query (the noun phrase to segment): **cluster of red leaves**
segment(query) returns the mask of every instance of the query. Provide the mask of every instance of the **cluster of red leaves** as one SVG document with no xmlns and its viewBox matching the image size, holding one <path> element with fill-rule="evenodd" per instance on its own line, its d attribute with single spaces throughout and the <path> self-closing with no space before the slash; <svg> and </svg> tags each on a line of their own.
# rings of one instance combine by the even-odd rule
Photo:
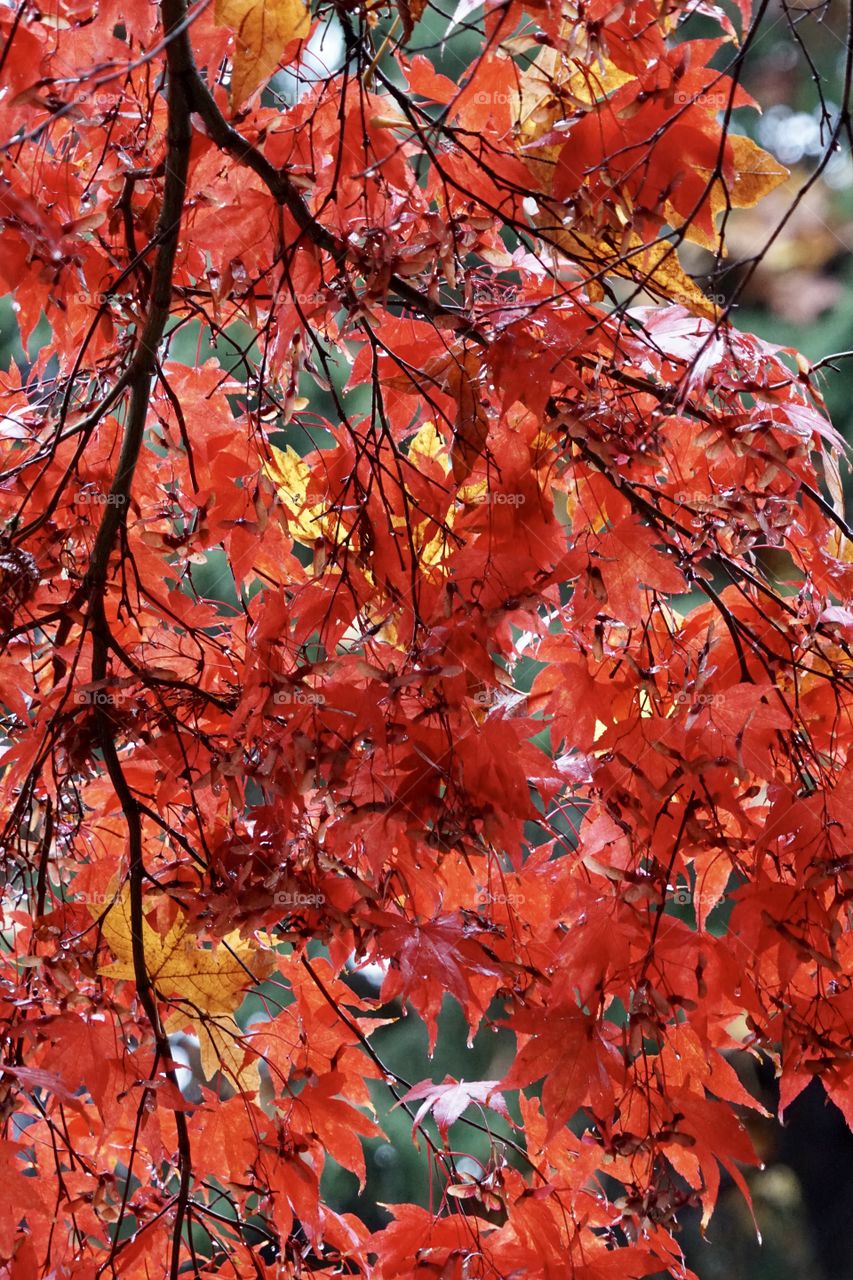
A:
<svg viewBox="0 0 853 1280">
<path fill-rule="evenodd" d="M 837 507 L 837 441 L 805 366 L 716 317 L 659 231 L 713 243 L 719 210 L 757 197 L 773 169 L 722 131 L 720 108 L 744 101 L 734 81 L 706 67 L 719 42 L 672 39 L 683 4 L 488 2 L 480 57 L 451 84 L 421 56 L 394 55 L 408 90 L 371 55 L 369 13 L 339 5 L 348 61 L 285 107 L 253 99 L 234 118 L 221 80 L 236 38 L 208 7 L 163 3 L 163 28 L 127 0 L 25 0 L 0 12 L 3 60 L 0 275 L 27 343 L 43 311 L 53 334 L 25 371 L 2 376 L 5 537 L 0 548 L 5 832 L 0 1273 L 5 1280 L 304 1275 L 625 1278 L 686 1271 L 673 1230 L 685 1203 L 711 1214 L 723 1171 L 755 1161 L 737 1109 L 753 1106 L 725 1054 L 745 1049 L 778 1061 L 784 1106 L 816 1075 L 853 1123 L 850 737 L 853 558 Z M 378 1233 L 323 1201 L 319 1181 L 328 1156 L 364 1179 L 361 1138 L 376 1135 L 368 1081 L 391 1081 L 369 1041 L 378 1015 L 413 1007 L 431 1032 L 448 994 L 474 1029 L 490 1019 L 515 1033 L 516 1054 L 503 1080 L 415 1088 L 440 1183 L 430 1209 L 401 1204 Z M 511 1099 L 522 1124 L 477 1180 L 460 1183 L 446 1139 L 469 1104 L 505 1115 Z M 167 1035 L 184 1027 L 206 1039 L 222 1070 L 193 1100 L 179 1091 Z M 197 320 L 221 352 L 192 368 L 172 356 L 176 337 Z M 266 1018 L 241 1031 L 233 1017 L 246 990 L 276 972 Z M 360 962 L 378 962 L 386 976 L 376 1001 L 356 996 L 346 974 Z M 304 460 L 269 441 L 293 422 L 318 442 Z M 627 279 L 670 302 L 654 308 L 616 304 Z M 335 399 L 333 422 L 312 410 L 312 384 Z M 725 933 L 707 925 L 721 899 L 732 908 Z"/>
</svg>

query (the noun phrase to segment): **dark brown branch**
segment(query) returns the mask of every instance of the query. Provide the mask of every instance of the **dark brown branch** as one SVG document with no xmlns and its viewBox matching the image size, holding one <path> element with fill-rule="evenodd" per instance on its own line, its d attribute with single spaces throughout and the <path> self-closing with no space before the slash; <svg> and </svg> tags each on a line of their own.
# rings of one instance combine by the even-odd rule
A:
<svg viewBox="0 0 853 1280">
<path fill-rule="evenodd" d="M 191 70 L 186 39 L 175 36 L 184 26 L 186 14 L 185 0 L 163 0 L 161 8 L 169 71 L 167 149 L 163 200 L 156 235 L 159 245 L 154 265 L 149 311 L 127 374 L 131 397 L 120 456 L 84 582 L 88 600 L 87 624 L 93 637 L 92 679 L 100 682 L 107 678 L 111 635 L 104 605 L 110 560 L 124 531 L 133 478 L 142 447 L 158 351 L 171 308 L 173 275 L 186 190 L 192 129 L 187 79 Z M 156 1055 L 175 1089 L 178 1084 L 170 1060 L 169 1043 L 161 1022 L 154 985 L 148 971 L 144 948 L 143 886 L 145 879 L 142 815 L 139 803 L 125 777 L 109 716 L 104 707 L 96 703 L 94 715 L 104 763 L 124 815 L 128 831 L 130 903 L 133 966 L 138 996 L 154 1037 Z M 181 1242 L 189 1204 L 192 1165 L 188 1126 L 183 1111 L 174 1110 L 178 1147 L 179 1190 L 176 1202 L 169 1280 L 177 1280 L 181 1263 Z"/>
</svg>

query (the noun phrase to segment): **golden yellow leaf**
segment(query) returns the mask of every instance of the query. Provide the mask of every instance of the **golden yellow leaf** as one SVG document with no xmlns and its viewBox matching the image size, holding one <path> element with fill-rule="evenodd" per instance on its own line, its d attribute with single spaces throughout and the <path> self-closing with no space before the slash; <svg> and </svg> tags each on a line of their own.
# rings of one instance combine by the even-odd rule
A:
<svg viewBox="0 0 853 1280">
<path fill-rule="evenodd" d="M 605 272 L 632 281 L 648 292 L 674 303 L 688 307 L 697 314 L 712 320 L 718 319 L 718 309 L 682 267 L 676 250 L 670 243 L 661 241 L 648 244 L 635 234 L 628 234 L 618 249 L 574 231 L 557 231 L 550 234 L 550 240 L 583 266 L 588 264 L 600 272 Z"/>
<path fill-rule="evenodd" d="M 265 465 L 265 471 L 275 486 L 279 496 L 288 513 L 288 529 L 291 537 L 310 546 L 324 533 L 323 525 L 324 509 L 320 504 L 308 505 L 307 490 L 310 478 L 310 467 L 290 445 L 284 450 L 271 446 L 272 461 Z"/>
<path fill-rule="evenodd" d="M 220 1014 L 202 1019 L 195 1018 L 189 1020 L 181 1010 L 172 1010 L 165 1021 L 164 1029 L 172 1034 L 189 1026 L 198 1039 L 201 1070 L 208 1082 L 219 1072 L 232 1083 L 237 1083 L 243 1089 L 259 1089 L 260 1079 L 257 1065 L 253 1060 L 244 1065 L 245 1053 L 239 1042 L 242 1032 L 232 1014 Z"/>
<path fill-rule="evenodd" d="M 420 461 L 438 460 L 447 474 L 449 470 L 448 450 L 443 437 L 437 430 L 433 421 L 427 421 L 420 428 L 409 444 L 408 456 L 414 464 Z"/>
<path fill-rule="evenodd" d="M 215 21 L 234 29 L 236 46 L 233 62 L 231 89 L 232 109 L 238 109 L 256 90 L 264 85 L 277 68 L 285 48 L 290 41 L 307 36 L 310 26 L 309 11 L 303 0 L 216 0 Z"/>
<path fill-rule="evenodd" d="M 749 138 L 741 135 L 731 135 L 728 139 L 734 163 L 734 178 L 726 185 L 719 179 L 714 183 L 710 197 L 714 223 L 727 208 L 751 208 L 790 176 L 789 170 Z M 708 233 L 689 222 L 684 228 L 685 237 L 713 251 L 717 250 L 719 237 Z M 666 210 L 669 223 L 677 227 L 683 222 L 667 203 Z M 707 169 L 707 174 L 710 181 L 711 171 Z"/>
<path fill-rule="evenodd" d="M 752 207 L 790 176 L 788 169 L 746 136 L 731 135 L 729 139 L 734 159 L 735 177 L 731 193 L 732 203 L 739 208 Z"/>
<path fill-rule="evenodd" d="M 243 1051 L 235 1041 L 240 1032 L 233 1016 L 252 980 L 261 981 L 272 972 L 273 958 L 234 931 L 208 949 L 202 947 L 196 934 L 188 930 L 187 917 L 180 914 L 165 937 L 143 920 L 143 946 L 147 973 L 160 999 L 181 1003 L 170 1012 L 163 1025 L 168 1032 L 191 1027 L 199 1040 L 203 1070 L 209 1078 L 219 1069 L 247 1088 L 257 1087 L 257 1069 L 254 1063 L 243 1069 Z M 102 920 L 101 933 L 116 961 L 100 967 L 98 972 L 113 979 L 135 980 L 129 888 L 125 888 Z"/>
</svg>

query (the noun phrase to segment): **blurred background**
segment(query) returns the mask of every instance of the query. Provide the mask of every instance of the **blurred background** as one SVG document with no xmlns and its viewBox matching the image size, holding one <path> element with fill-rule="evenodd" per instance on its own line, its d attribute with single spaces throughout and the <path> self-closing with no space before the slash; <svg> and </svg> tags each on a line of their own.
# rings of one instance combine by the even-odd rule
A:
<svg viewBox="0 0 853 1280">
<path fill-rule="evenodd" d="M 683 265 L 702 278 L 708 292 L 731 298 L 739 290 L 733 323 L 771 341 L 796 348 L 813 362 L 853 349 L 853 160 L 846 145 L 829 158 L 816 182 L 802 190 L 823 159 L 830 130 L 841 112 L 846 51 L 847 6 L 839 3 L 793 5 L 773 0 L 751 45 L 742 76 L 744 87 L 762 104 L 763 114 L 741 110 L 734 128 L 751 136 L 792 170 L 790 180 L 752 210 L 736 211 L 727 225 L 728 258 L 719 267 L 701 250 L 686 250 Z M 683 1239 L 690 1267 L 704 1280 L 853 1280 L 853 1255 L 848 1232 L 853 1223 L 853 1139 L 839 1113 L 813 1084 L 789 1110 L 786 1125 L 750 1118 L 749 1127 L 766 1168 L 749 1175 L 756 1221 L 739 1192 L 724 1178 L 718 1210 L 703 1241 L 696 1217 L 685 1220 Z M 360 1196 L 355 1178 L 331 1163 L 325 1176 L 325 1193 L 337 1209 L 355 1212 L 374 1227 L 388 1219 L 382 1202 L 431 1202 L 427 1153 L 411 1143 L 411 1122 L 383 1085 L 374 1086 L 374 1102 L 390 1140 L 368 1142 L 368 1183 Z M 391 1007 L 386 1014 L 399 1020 L 378 1032 L 373 1042 L 384 1063 L 412 1083 L 431 1078 L 500 1079 L 509 1061 L 509 1046 L 502 1030 L 486 1026 L 468 1047 L 460 1010 L 450 1001 L 443 1012 L 436 1054 L 429 1057 L 425 1028 L 415 1016 Z M 459 30 L 450 42 L 442 43 L 449 15 L 430 8 L 416 29 L 410 51 L 422 50 L 453 80 L 477 52 L 477 35 Z M 853 359 L 842 358 L 822 369 L 821 382 L 835 426 L 853 441 Z M 466 1153 L 457 1161 L 457 1172 L 478 1175 L 489 1159 L 490 1137 L 460 1123 L 450 1130 L 451 1145 Z M 775 1113 L 776 1095 L 772 1067 L 745 1058 L 736 1065 L 748 1087 Z M 11 299 L 0 299 L 0 363 L 26 362 L 17 340 Z M 343 42 L 332 24 L 313 41 L 317 75 L 326 74 L 340 57 Z M 196 361 L 198 327 L 185 326 L 172 343 L 172 358 Z M 268 93 L 269 102 L 292 100 L 301 87 L 290 73 L 280 74 Z M 352 976 L 353 988 L 375 996 L 382 974 L 364 970 Z M 795 209 L 750 276 L 743 262 L 761 251 L 792 205 Z M 334 411 L 313 386 L 304 388 L 316 413 L 331 415 Z M 187 1064 L 187 1085 L 190 1089 L 196 1050 L 187 1038 L 178 1049 Z M 286 439 L 302 451 L 312 445 L 291 423 Z M 212 564 L 208 586 L 211 595 L 229 596 Z M 248 999 L 240 1017 L 244 1023 L 261 1015 L 261 1003 Z M 50 328 L 43 320 L 29 352 L 49 340 Z M 511 1129 L 489 1114 L 493 1134 L 511 1139 Z M 691 20 L 690 34 L 699 34 L 703 18 Z M 229 350 L 222 344 L 216 354 L 228 366 Z M 730 48 L 717 59 L 721 69 L 732 56 Z M 514 1160 L 508 1143 L 503 1155 Z"/>
</svg>

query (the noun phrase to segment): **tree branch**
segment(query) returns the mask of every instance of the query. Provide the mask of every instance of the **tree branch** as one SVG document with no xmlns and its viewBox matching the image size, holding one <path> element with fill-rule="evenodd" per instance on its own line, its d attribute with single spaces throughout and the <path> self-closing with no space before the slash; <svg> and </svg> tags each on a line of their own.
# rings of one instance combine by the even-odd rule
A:
<svg viewBox="0 0 853 1280">
<path fill-rule="evenodd" d="M 185 0 L 163 0 L 161 7 L 169 73 L 167 147 L 163 200 L 156 235 L 159 245 L 154 265 L 148 315 L 127 374 L 131 397 L 120 456 L 83 585 L 88 598 L 87 624 L 93 638 L 92 677 L 95 682 L 107 679 L 111 635 L 105 607 L 109 562 L 126 526 L 128 502 L 142 445 L 158 351 L 171 308 L 173 275 L 186 192 L 192 130 L 187 78 L 191 68 L 187 58 L 187 43 L 178 35 L 186 20 Z M 178 1081 L 170 1064 L 169 1042 L 161 1023 L 154 986 L 148 971 L 144 949 L 143 888 L 145 873 L 141 808 L 124 774 L 108 711 L 96 702 L 94 716 L 104 763 L 127 823 L 133 967 L 138 996 L 154 1036 L 156 1060 L 163 1060 L 165 1073 L 176 1089 Z M 180 1269 L 181 1240 L 188 1210 L 192 1167 L 188 1125 L 183 1111 L 174 1110 L 178 1144 L 179 1189 L 176 1203 L 169 1280 L 177 1280 Z"/>
</svg>

